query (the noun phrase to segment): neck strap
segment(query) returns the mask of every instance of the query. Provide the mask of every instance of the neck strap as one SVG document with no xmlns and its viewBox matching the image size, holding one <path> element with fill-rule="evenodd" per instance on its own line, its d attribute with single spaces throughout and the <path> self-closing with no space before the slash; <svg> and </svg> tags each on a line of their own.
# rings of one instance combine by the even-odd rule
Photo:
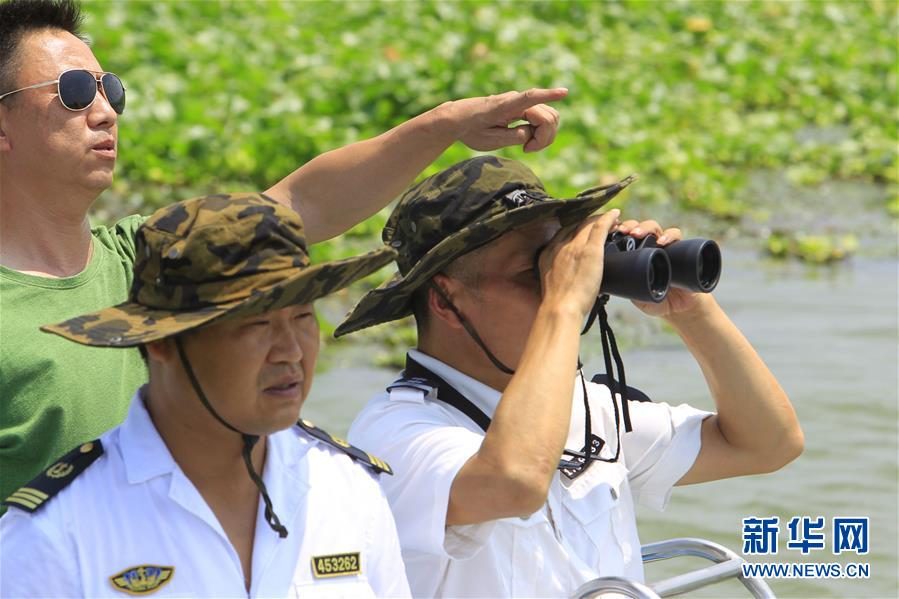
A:
<svg viewBox="0 0 899 599">
<path fill-rule="evenodd" d="M 432 397 L 455 408 L 464 414 L 486 433 L 489 428 L 491 421 L 490 417 L 445 380 L 407 354 L 403 375 L 403 379 L 422 379 L 437 391 L 436 396 Z M 591 460 L 600 461 L 618 461 L 618 451 L 613 459 L 599 458 L 599 452 L 605 442 L 587 431 L 585 435 L 590 440 L 583 451 L 564 449 L 563 454 L 574 457 L 573 460 L 561 459 L 557 468 L 571 478 L 573 478 L 583 471 Z M 584 387 L 585 407 L 587 404 L 586 386 Z M 587 417 L 589 420 L 589 409 L 587 409 Z M 590 427 L 588 419 L 586 427 Z M 583 384 L 583 373 L 581 377 Z"/>
<path fill-rule="evenodd" d="M 426 381 L 437 390 L 436 398 L 443 402 L 452 406 L 464 414 L 486 433 L 492 420 L 473 403 L 442 378 L 415 360 L 407 354 L 403 375 L 403 379 L 418 378 Z"/>
<path fill-rule="evenodd" d="M 608 321 L 608 317 L 605 306 L 609 299 L 609 295 L 601 294 L 592 308 L 585 326 L 581 333 L 582 336 L 588 332 L 598 316 L 600 327 L 600 334 L 605 368 L 606 384 L 610 389 L 614 404 L 616 392 L 621 395 L 621 409 L 626 432 L 632 432 L 632 426 L 628 406 L 628 387 L 626 383 L 623 361 L 620 355 L 614 335 Z M 612 366 L 612 357 L 613 357 L 620 381 L 616 381 Z M 617 404 L 616 406 L 616 422 L 617 420 Z"/>
</svg>

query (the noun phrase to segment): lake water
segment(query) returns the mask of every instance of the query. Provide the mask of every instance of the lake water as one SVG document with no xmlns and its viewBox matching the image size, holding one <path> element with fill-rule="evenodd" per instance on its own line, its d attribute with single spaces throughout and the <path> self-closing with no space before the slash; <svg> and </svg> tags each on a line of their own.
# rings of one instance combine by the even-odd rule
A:
<svg viewBox="0 0 899 599">
<path fill-rule="evenodd" d="M 675 537 L 703 537 L 740 551 L 742 542 L 741 518 L 779 516 L 781 524 L 778 556 L 751 557 L 758 562 L 870 563 L 869 580 L 768 580 L 779 597 L 898 597 L 897 577 L 899 490 L 899 423 L 897 317 L 897 261 L 859 258 L 834 267 L 812 267 L 793 262 L 773 262 L 748 251 L 724 251 L 725 270 L 716 294 L 719 302 L 753 344 L 791 397 L 806 436 L 805 454 L 779 472 L 676 489 L 666 512 L 639 511 L 641 539 L 644 543 Z M 678 339 L 652 325 L 647 329 L 631 327 L 640 343 L 623 350 L 628 382 L 661 400 L 713 408 L 698 367 Z M 395 371 L 363 367 L 365 357 L 338 344 L 328 350 L 333 368 L 319 373 L 303 415 L 336 434 L 342 434 L 366 400 L 395 378 Z M 870 554 L 832 556 L 831 521 L 836 516 L 869 516 Z M 805 557 L 797 550 L 787 550 L 787 523 L 794 516 L 826 517 L 826 547 Z M 701 560 L 682 558 L 647 566 L 647 581 L 661 579 L 701 565 Z M 708 597 L 748 597 L 738 582 L 726 582 L 690 595 Z M 642 319 L 623 300 L 613 300 L 612 322 L 634 323 Z M 603 371 L 599 350 L 584 352 L 587 373 Z M 598 347 L 598 332 L 591 332 L 584 342 Z"/>
</svg>

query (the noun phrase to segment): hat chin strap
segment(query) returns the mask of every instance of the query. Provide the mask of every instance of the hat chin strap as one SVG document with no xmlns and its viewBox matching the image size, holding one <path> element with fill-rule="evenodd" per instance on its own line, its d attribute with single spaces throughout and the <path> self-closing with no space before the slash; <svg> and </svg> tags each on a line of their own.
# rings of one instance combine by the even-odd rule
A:
<svg viewBox="0 0 899 599">
<path fill-rule="evenodd" d="M 268 524 L 281 538 L 287 537 L 288 531 L 273 510 L 272 503 L 263 480 L 255 470 L 251 460 L 251 450 L 259 440 L 259 436 L 244 433 L 224 420 L 211 405 L 201 387 L 188 359 L 180 337 L 176 336 L 174 340 L 183 366 L 192 386 L 203 405 L 223 426 L 236 433 L 240 434 L 243 442 L 242 457 L 250 478 L 261 493 L 265 506 L 265 517 Z"/>
<path fill-rule="evenodd" d="M 441 287 L 435 283 L 431 282 L 430 286 L 443 300 L 459 320 L 466 331 L 496 368 L 506 374 L 511 375 L 515 375 L 515 370 L 508 367 L 499 360 L 489 349 L 477 333 L 473 327 L 455 306 Z"/>
</svg>

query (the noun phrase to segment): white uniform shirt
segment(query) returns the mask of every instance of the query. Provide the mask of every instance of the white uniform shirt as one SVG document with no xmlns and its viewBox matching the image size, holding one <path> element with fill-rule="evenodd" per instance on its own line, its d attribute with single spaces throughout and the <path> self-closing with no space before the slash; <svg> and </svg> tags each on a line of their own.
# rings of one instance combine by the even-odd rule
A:
<svg viewBox="0 0 899 599">
<path fill-rule="evenodd" d="M 263 477 L 275 511 L 290 533 L 283 540 L 267 525 L 260 497 L 254 540 L 251 589 L 247 594 L 239 557 L 211 509 L 174 460 L 152 422 L 138 392 L 124 423 L 101 437 L 105 453 L 33 514 L 11 507 L 0 521 L 0 594 L 4 597 L 127 597 L 126 592 L 116 588 L 110 579 L 126 570 L 148 565 L 172 568 L 169 580 L 152 593 L 152 597 L 336 597 L 409 596 L 393 519 L 375 477 L 346 455 L 295 427 L 269 436 Z M 313 576 L 312 558 L 357 553 L 360 563 L 330 561 L 321 565 L 323 570 L 362 568 L 360 573 L 323 578 Z"/>
<path fill-rule="evenodd" d="M 569 596 L 580 585 L 599 576 L 622 576 L 642 582 L 643 570 L 633 500 L 663 510 L 674 484 L 691 468 L 700 448 L 700 422 L 711 414 L 685 405 L 673 407 L 663 403 L 629 402 L 633 431 L 627 434 L 621 426 L 622 450 L 618 463 L 595 462 L 572 481 L 556 472 L 545 507 L 527 518 L 507 518 L 474 525 L 445 527 L 450 488 L 455 475 L 480 446 L 485 434 L 464 414 L 443 402 L 426 399 L 422 391 L 403 388 L 377 396 L 364 408 L 351 427 L 348 439 L 389 462 L 396 474 L 381 479 L 395 517 L 410 586 L 415 597 L 478 597 Z M 414 349 L 409 355 L 453 386 L 486 414 L 492 416 L 502 394 Z M 617 441 L 611 394 L 606 386 L 588 383 L 593 433 L 606 441 L 600 457 L 613 457 Z M 583 391 L 577 383 L 567 447 L 581 451 L 584 443 Z"/>
</svg>

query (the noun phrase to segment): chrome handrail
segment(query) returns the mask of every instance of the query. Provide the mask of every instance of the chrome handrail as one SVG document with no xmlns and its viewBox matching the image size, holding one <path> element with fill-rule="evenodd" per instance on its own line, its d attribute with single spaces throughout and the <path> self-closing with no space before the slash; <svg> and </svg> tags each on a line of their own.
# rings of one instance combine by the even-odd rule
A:
<svg viewBox="0 0 899 599">
<path fill-rule="evenodd" d="M 774 593 L 763 579 L 755 577 L 744 577 L 742 571 L 743 559 L 731 550 L 717 543 L 697 538 L 676 538 L 642 546 L 641 552 L 644 563 L 684 556 L 698 557 L 715 562 L 715 564 L 647 585 L 619 577 L 601 577 L 587 582 L 577 589 L 573 595 L 574 599 L 591 599 L 603 593 L 615 592 L 636 599 L 658 599 L 684 593 L 731 578 L 737 578 L 756 599 L 775 599 Z"/>
<path fill-rule="evenodd" d="M 573 599 L 591 599 L 606 593 L 614 593 L 635 599 L 660 599 L 659 595 L 649 587 L 641 583 L 626 578 L 614 576 L 608 576 L 594 579 L 580 586 L 572 595 Z"/>
</svg>

